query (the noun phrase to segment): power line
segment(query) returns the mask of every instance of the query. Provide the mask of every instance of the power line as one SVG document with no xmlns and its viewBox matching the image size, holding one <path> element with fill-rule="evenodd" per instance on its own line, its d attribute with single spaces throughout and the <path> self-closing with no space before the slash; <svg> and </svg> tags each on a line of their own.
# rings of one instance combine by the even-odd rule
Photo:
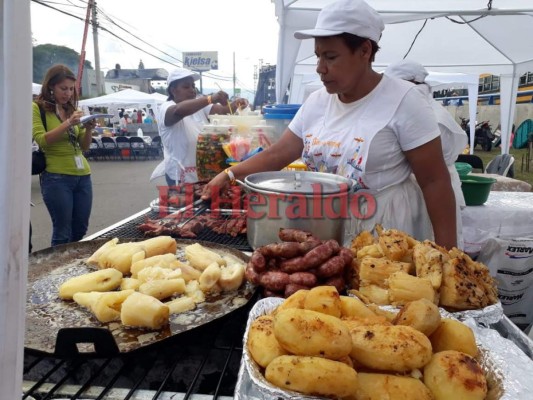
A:
<svg viewBox="0 0 533 400">
<path fill-rule="evenodd" d="M 166 60 L 126 40 L 100 24 L 98 24 L 97 28 L 109 34 L 115 38 L 140 51 L 165 63 L 178 67 L 178 65 L 168 60 Z M 183 61 L 159 49 L 135 35 L 115 22 L 112 18 L 99 7 L 97 8 L 105 17 L 109 22 L 121 29 L 143 43 L 160 52 L 174 59 L 183 64 Z M 40 0 L 31 0 L 34 2 L 79 20 L 85 23 L 85 18 L 60 9 L 49 4 L 58 4 L 65 6 L 69 6 L 69 4 Z M 232 81 L 232 77 L 218 75 L 210 72 L 207 72 L 202 75 L 207 78 L 228 81 Z M 81 8 L 84 8 L 71 3 L 70 6 Z M 87 2 L 79 0 L 82 3 L 87 4 Z"/>
</svg>

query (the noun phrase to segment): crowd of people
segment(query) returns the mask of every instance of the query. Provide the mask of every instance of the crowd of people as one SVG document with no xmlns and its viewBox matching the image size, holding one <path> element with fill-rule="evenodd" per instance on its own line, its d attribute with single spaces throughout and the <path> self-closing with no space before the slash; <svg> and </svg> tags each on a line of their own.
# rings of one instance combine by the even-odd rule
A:
<svg viewBox="0 0 533 400">
<path fill-rule="evenodd" d="M 372 67 L 384 26 L 381 16 L 363 0 L 338 0 L 326 5 L 319 14 L 315 28 L 295 32 L 296 39 L 313 39 L 317 63 L 316 68 L 324 87 L 313 92 L 301 107 L 278 142 L 267 149 L 219 174 L 206 185 L 203 197 L 209 199 L 212 188 L 222 188 L 253 173 L 280 170 L 300 157 L 309 170 L 341 175 L 354 181 L 358 190 L 370 191 L 376 199 L 377 211 L 371 219 L 351 221 L 354 232 L 372 229 L 378 223 L 386 227 L 400 229 L 420 240 L 430 239 L 449 249 L 461 243 L 460 209 L 464 202 L 453 163 L 464 147 L 465 135 L 447 112 L 433 100 L 430 89 L 424 82 L 427 72 L 419 63 L 404 61 L 392 66 L 383 74 L 374 71 Z M 81 151 L 88 143 L 90 126 L 78 126 L 80 114 L 77 110 L 73 75 L 58 72 L 52 69 L 43 83 L 42 92 L 34 105 L 34 138 L 45 151 L 47 158 L 47 171 L 41 176 L 42 192 L 54 225 L 52 245 L 80 239 L 86 233 L 91 202 L 90 169 Z M 200 75 L 184 68 L 175 68 L 168 75 L 168 96 L 156 117 L 151 110 L 136 110 L 130 118 L 137 122 L 156 121 L 164 148 L 165 158 L 152 174 L 152 178 L 163 176 L 169 186 L 196 181 L 196 139 L 211 114 L 225 114 L 249 104 L 246 99 L 236 98 L 230 101 L 227 93 L 221 91 L 207 95 L 198 94 L 195 84 Z M 45 107 L 49 127 L 45 130 L 40 120 L 38 105 Z M 121 128 L 128 123 L 128 115 L 121 109 Z"/>
</svg>

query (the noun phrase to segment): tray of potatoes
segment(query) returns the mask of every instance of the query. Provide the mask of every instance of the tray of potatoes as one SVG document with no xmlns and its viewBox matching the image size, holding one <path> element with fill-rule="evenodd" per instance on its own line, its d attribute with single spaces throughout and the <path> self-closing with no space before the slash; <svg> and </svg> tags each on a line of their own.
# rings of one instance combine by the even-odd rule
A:
<svg viewBox="0 0 533 400">
<path fill-rule="evenodd" d="M 409 302 L 399 310 L 391 307 L 369 307 L 355 297 L 340 296 L 333 286 L 320 286 L 309 290 L 301 290 L 285 300 L 270 298 L 259 301 L 251 311 L 243 342 L 243 360 L 235 395 L 235 399 L 308 399 L 327 398 L 356 400 L 399 399 L 405 400 L 444 399 L 527 399 L 533 388 L 522 376 L 525 371 L 533 372 L 533 362 L 511 342 L 503 338 L 495 331 L 478 327 L 473 319 L 461 323 L 451 314 L 424 299 Z"/>
</svg>

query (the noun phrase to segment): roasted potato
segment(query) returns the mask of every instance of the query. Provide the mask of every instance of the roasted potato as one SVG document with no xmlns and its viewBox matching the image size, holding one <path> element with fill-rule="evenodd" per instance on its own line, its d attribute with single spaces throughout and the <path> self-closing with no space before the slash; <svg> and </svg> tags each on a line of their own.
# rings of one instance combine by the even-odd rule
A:
<svg viewBox="0 0 533 400">
<path fill-rule="evenodd" d="M 452 350 L 435 353 L 430 361 L 424 368 L 424 383 L 431 391 L 436 400 L 484 400 L 488 391 L 486 378 L 480 366 L 475 359 L 464 353 Z"/>
<path fill-rule="evenodd" d="M 442 319 L 438 327 L 429 337 L 433 348 L 434 352 L 439 352 L 447 350 L 454 350 L 462 352 L 474 357 L 478 354 L 478 350 L 473 332 L 468 326 L 458 321 L 450 319 Z"/>
<path fill-rule="evenodd" d="M 281 347 L 274 334 L 273 325 L 274 318 L 270 315 L 265 315 L 256 319 L 250 326 L 248 334 L 247 346 L 251 356 L 257 364 L 264 368 L 268 366 L 272 360 L 279 356 L 288 354 L 286 350 L 282 347 Z"/>
<path fill-rule="evenodd" d="M 362 301 L 355 297 L 344 296 L 340 296 L 341 306 L 341 317 L 358 317 L 362 318 L 369 317 L 373 317 L 377 315 L 367 307 Z"/>
<path fill-rule="evenodd" d="M 265 375 L 267 381 L 280 388 L 294 391 L 309 395 L 324 396 L 335 398 L 344 398 L 355 393 L 357 389 L 357 374 L 355 370 L 342 362 L 330 360 L 318 357 L 308 357 L 300 356 L 284 355 L 274 359 L 266 368 Z"/>
<path fill-rule="evenodd" d="M 318 286 L 309 290 L 304 301 L 304 309 L 311 310 L 326 314 L 339 318 L 341 315 L 341 302 L 339 294 L 337 290 L 334 286 Z"/>
<path fill-rule="evenodd" d="M 355 394 L 346 398 L 349 400 L 433 400 L 433 396 L 429 389 L 418 379 L 405 376 L 397 376 L 388 374 L 372 373 L 364 373 L 360 372 L 358 375 L 358 387 Z"/>
<path fill-rule="evenodd" d="M 296 292 L 284 300 L 283 303 L 278 306 L 273 312 L 274 315 L 279 312 L 283 310 L 291 308 L 304 309 L 305 299 L 310 290 L 302 289 Z"/>
<path fill-rule="evenodd" d="M 392 371 L 403 372 L 422 367 L 431 359 L 432 353 L 432 348 L 429 339 L 422 333 L 408 326 L 388 326 L 375 325 L 371 326 L 362 326 L 350 328 L 350 333 L 352 340 L 352 347 L 350 355 L 355 361 L 366 367 L 382 371 Z"/>
<path fill-rule="evenodd" d="M 438 307 L 432 302 L 426 299 L 420 299 L 408 303 L 402 308 L 393 321 L 393 325 L 403 325 L 410 326 L 425 334 L 427 336 L 431 335 L 440 325 L 441 319 Z"/>
<path fill-rule="evenodd" d="M 274 318 L 274 333 L 276 338 L 282 347 L 289 352 L 296 355 L 318 356 L 333 359 L 338 359 L 349 354 L 352 347 L 352 341 L 347 326 L 338 318 L 325 314 L 310 310 L 292 309 L 286 309 L 277 313 Z"/>
</svg>

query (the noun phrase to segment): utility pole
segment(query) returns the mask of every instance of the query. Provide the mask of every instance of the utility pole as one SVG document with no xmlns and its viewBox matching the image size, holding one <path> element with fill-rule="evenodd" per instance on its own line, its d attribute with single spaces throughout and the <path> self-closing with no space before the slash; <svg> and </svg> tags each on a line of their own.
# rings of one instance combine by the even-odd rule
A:
<svg viewBox="0 0 533 400">
<path fill-rule="evenodd" d="M 89 1 L 93 3 L 92 14 L 93 36 L 94 51 L 96 80 L 97 93 L 97 97 L 102 94 L 102 87 L 100 65 L 99 51 L 98 40 L 98 29 L 97 14 L 96 3 L 92 0 Z"/>
<path fill-rule="evenodd" d="M 236 85 L 236 81 L 235 64 L 235 52 L 233 52 L 233 96 L 235 96 Z"/>
<path fill-rule="evenodd" d="M 93 0 L 89 0 L 88 3 L 86 16 L 84 28 L 84 32 L 82 42 L 82 48 L 80 54 L 76 86 L 77 92 L 80 97 L 82 95 L 81 88 L 83 73 L 83 69 L 85 58 L 85 48 L 87 36 L 89 20 L 91 8 L 93 7 Z"/>
</svg>

